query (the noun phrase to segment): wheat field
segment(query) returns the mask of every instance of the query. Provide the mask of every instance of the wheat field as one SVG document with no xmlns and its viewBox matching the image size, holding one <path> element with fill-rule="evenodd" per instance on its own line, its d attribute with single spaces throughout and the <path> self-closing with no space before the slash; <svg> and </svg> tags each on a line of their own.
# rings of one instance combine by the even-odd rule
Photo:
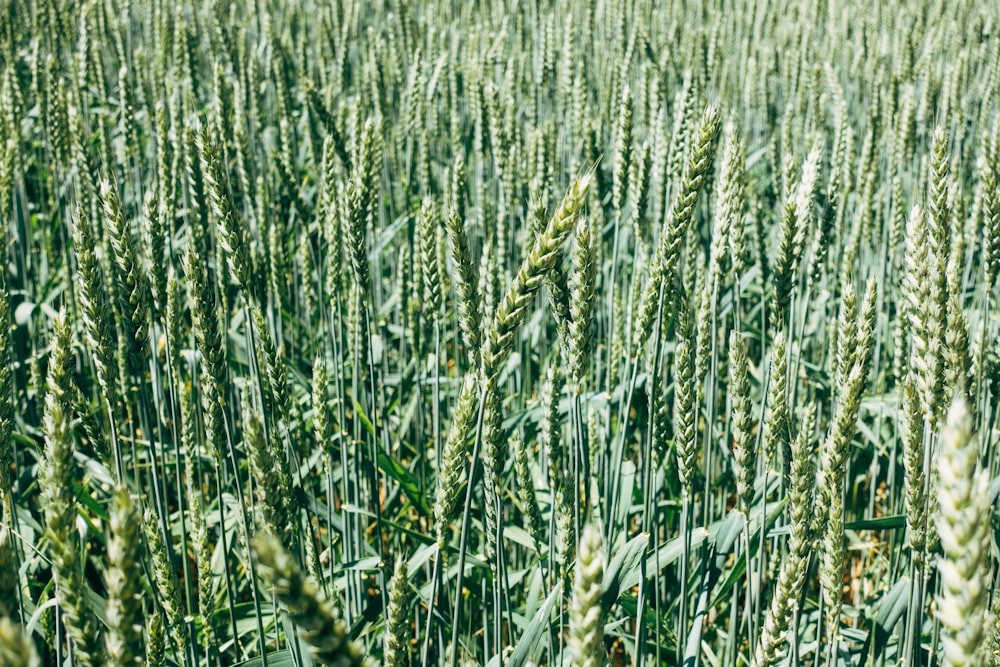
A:
<svg viewBox="0 0 1000 667">
<path fill-rule="evenodd" d="M 386 665 L 390 666 L 975 667 L 1000 664 L 1000 515 L 1000 409 L 1000 4 L 995 0 L 448 0 L 4 0 L 0 19 L 0 667 Z"/>
</svg>

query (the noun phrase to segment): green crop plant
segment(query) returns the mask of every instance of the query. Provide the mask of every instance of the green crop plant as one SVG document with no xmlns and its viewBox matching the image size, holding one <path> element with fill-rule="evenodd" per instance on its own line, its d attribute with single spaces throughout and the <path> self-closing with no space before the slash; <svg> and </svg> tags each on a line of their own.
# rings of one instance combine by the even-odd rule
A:
<svg viewBox="0 0 1000 667">
<path fill-rule="evenodd" d="M 1000 476 L 1000 8 L 995 0 L 683 1 L 9 0 L 0 7 L 0 584 L 0 665 L 271 667 L 324 665 L 461 666 L 842 667 L 1000 665 L 1000 514 L 995 512 Z"/>
</svg>

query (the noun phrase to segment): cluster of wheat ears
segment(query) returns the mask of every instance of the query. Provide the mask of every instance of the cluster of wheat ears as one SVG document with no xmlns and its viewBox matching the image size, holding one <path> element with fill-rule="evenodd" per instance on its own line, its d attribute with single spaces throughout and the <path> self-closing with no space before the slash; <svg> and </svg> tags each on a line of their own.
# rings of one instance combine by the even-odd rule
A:
<svg viewBox="0 0 1000 667">
<path fill-rule="evenodd" d="M 992 0 L 4 0 L 0 19 L 0 667 L 61 666 L 563 665 L 880 667 L 887 664 L 968 667 L 1000 664 L 1000 526 L 993 509 L 1000 486 L 1000 306 L 1000 5 Z"/>
</svg>

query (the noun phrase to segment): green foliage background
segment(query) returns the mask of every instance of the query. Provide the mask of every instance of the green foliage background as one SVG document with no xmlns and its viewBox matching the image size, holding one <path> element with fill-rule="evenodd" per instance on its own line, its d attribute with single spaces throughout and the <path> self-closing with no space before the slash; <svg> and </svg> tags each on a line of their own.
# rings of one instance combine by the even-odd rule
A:
<svg viewBox="0 0 1000 667">
<path fill-rule="evenodd" d="M 346 0 L 7 0 L 0 9 L 0 220 L 4 221 L 0 354 L 0 665 L 534 664 L 753 665 L 986 664 L 999 654 L 992 533 L 1000 359 L 996 297 L 1000 257 L 1000 6 L 995 2 L 604 1 L 409 2 Z"/>
</svg>

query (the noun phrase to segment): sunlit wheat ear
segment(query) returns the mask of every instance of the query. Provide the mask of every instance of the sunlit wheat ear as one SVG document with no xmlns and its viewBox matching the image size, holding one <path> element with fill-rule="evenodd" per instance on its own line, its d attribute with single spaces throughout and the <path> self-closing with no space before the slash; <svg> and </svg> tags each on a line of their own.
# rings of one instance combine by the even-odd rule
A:
<svg viewBox="0 0 1000 667">
<path fill-rule="evenodd" d="M 838 383 L 838 395 L 832 422 L 823 446 L 821 475 L 819 490 L 825 521 L 817 515 L 813 526 L 822 540 L 822 562 L 820 573 L 825 604 L 827 631 L 834 638 L 839 631 L 840 613 L 842 606 L 842 586 L 844 559 L 844 483 L 850 451 L 849 446 L 856 431 L 862 395 L 868 377 L 874 340 L 872 334 L 876 313 L 876 284 L 873 278 L 868 284 L 858 321 L 852 329 L 851 340 L 841 340 L 847 371 Z"/>
<path fill-rule="evenodd" d="M 570 318 L 568 330 L 568 344 L 570 373 L 576 392 L 581 393 L 585 388 L 584 384 L 593 340 L 593 307 L 597 290 L 597 275 L 596 248 L 592 238 L 589 220 L 584 216 L 580 216 L 572 249 L 573 273 L 570 279 Z"/>
<path fill-rule="evenodd" d="M 363 123 L 353 162 L 355 180 L 358 184 L 363 213 L 366 219 L 365 224 L 368 229 L 373 229 L 376 222 L 379 204 L 381 172 L 383 156 L 382 126 L 377 119 L 369 118 Z"/>
<path fill-rule="evenodd" d="M 787 199 L 781 218 L 781 238 L 778 256 L 775 268 L 772 314 L 772 326 L 779 329 L 786 324 L 789 304 L 795 284 L 795 276 L 804 251 L 807 230 L 811 222 L 820 159 L 822 152 L 822 144 L 817 140 L 802 167 L 801 180 L 794 194 Z"/>
<path fill-rule="evenodd" d="M 861 368 L 863 374 L 866 378 L 872 371 L 872 364 L 874 360 L 874 352 L 876 328 L 880 305 L 878 282 L 875 276 L 870 276 L 866 284 L 860 311 L 858 318 L 858 342 L 854 349 L 852 361 Z"/>
<path fill-rule="evenodd" d="M 520 503 L 525 529 L 532 538 L 536 551 L 541 552 L 541 548 L 544 542 L 544 526 L 542 517 L 538 507 L 533 476 L 527 448 L 518 436 L 513 441 L 515 477 L 517 486 L 517 496 Z"/>
<path fill-rule="evenodd" d="M 856 423 L 860 408 L 862 393 L 867 382 L 874 342 L 872 331 L 876 315 L 875 304 L 877 296 L 874 280 L 869 280 L 861 310 L 853 326 L 841 328 L 849 333 L 839 346 L 843 351 L 843 374 L 838 381 L 838 395 L 833 419 L 822 453 L 822 474 L 827 485 L 821 488 L 821 493 L 830 495 L 839 494 L 838 490 L 846 472 L 844 468 L 849 452 L 849 445 L 856 429 Z M 853 302 L 853 297 L 844 295 L 845 304 Z M 850 316 L 857 311 L 845 306 Z"/>
<path fill-rule="evenodd" d="M 273 217 L 267 220 L 265 245 L 266 251 L 266 281 L 267 287 L 272 293 L 275 300 L 281 307 L 285 307 L 289 300 L 291 271 L 291 263 L 289 254 L 287 221 L 283 218 Z M 227 282 L 225 272 L 219 272 L 216 279 L 221 286 Z M 217 261 L 223 259 L 217 255 Z M 219 262 L 220 269 L 223 262 Z"/>
<path fill-rule="evenodd" d="M 557 335 L 563 348 L 568 344 L 569 336 L 569 325 L 572 320 L 570 305 L 571 300 L 570 289 L 570 281 L 563 265 L 557 261 L 553 266 L 546 278 L 546 285 L 549 297 L 548 301 L 556 324 Z M 542 211 L 542 217 L 546 213 Z"/>
<path fill-rule="evenodd" d="M 572 568 L 571 568 L 575 547 L 574 539 L 573 510 L 564 487 L 559 487 L 554 493 L 553 505 L 552 510 L 555 514 L 555 561 L 558 567 L 559 578 L 567 591 L 571 583 Z"/>
<path fill-rule="evenodd" d="M 910 365 L 920 370 L 919 380 L 924 397 L 926 412 L 933 427 L 941 421 L 947 400 L 945 388 L 945 337 L 948 325 L 947 303 L 948 299 L 946 272 L 951 252 L 947 185 L 949 162 L 946 132 L 940 127 L 935 130 L 932 150 L 928 215 L 922 215 L 916 207 L 907 226 L 906 278 L 904 284 L 910 304 L 913 339 L 913 354 Z"/>
<path fill-rule="evenodd" d="M 682 498 L 689 498 L 696 470 L 696 451 L 697 437 L 694 413 L 697 393 L 693 356 L 691 352 L 691 343 L 688 335 L 678 334 L 682 336 L 676 345 L 675 356 L 676 378 L 675 383 L 674 412 L 675 444 L 678 474 L 682 489 Z"/>
<path fill-rule="evenodd" d="M 286 423 L 295 419 L 298 413 L 297 404 L 292 399 L 283 349 L 276 346 L 262 308 L 257 305 L 252 305 L 251 310 L 258 339 L 258 363 L 265 380 L 264 387 L 265 403 L 269 403 L 280 419 Z"/>
<path fill-rule="evenodd" d="M 813 509 L 815 478 L 812 456 L 811 439 L 815 421 L 815 408 L 811 407 L 806 417 L 804 427 L 791 446 L 790 483 L 787 506 L 789 510 L 790 532 L 787 551 L 783 558 L 775 588 L 754 656 L 754 665 L 759 667 L 774 664 L 782 655 L 782 649 L 793 613 L 799 603 L 799 596 L 809 569 L 809 558 L 813 543 L 810 527 Z"/>
<path fill-rule="evenodd" d="M 756 443 L 752 440 L 750 414 L 751 409 L 750 390 L 748 376 L 748 362 L 743 342 L 737 331 L 731 331 L 729 341 L 729 363 L 732 424 L 731 428 L 733 453 L 737 484 L 737 495 L 740 501 L 740 507 L 744 512 L 748 512 L 753 499 L 754 489 L 754 480 L 756 476 Z"/>
<path fill-rule="evenodd" d="M 168 549 L 160 529 L 160 522 L 152 510 L 147 510 L 144 517 L 145 535 L 150 558 L 152 581 L 159 595 L 160 605 L 163 611 L 170 638 L 178 656 L 187 656 L 187 633 L 184 621 L 184 610 L 182 606 L 176 573 L 173 568 Z"/>
<path fill-rule="evenodd" d="M 408 580 L 408 572 L 405 560 L 401 557 L 396 560 L 394 572 L 389 584 L 389 605 L 386 616 L 387 629 L 386 634 L 386 647 L 383 665 L 390 667 L 402 667 L 408 664 L 408 658 L 410 638 L 410 625 L 408 612 L 409 604 L 408 593 L 409 589 Z"/>
<path fill-rule="evenodd" d="M 115 286 L 119 299 L 119 309 L 128 351 L 129 371 L 140 376 L 144 371 L 144 365 L 149 341 L 150 315 L 152 300 L 148 278 L 139 260 L 131 230 L 124 216 L 117 186 L 113 182 L 104 180 L 100 186 L 100 195 L 114 257 L 115 272 L 114 277 Z"/>
<path fill-rule="evenodd" d="M 979 440 L 972 431 L 973 423 L 964 397 L 960 395 L 954 400 L 941 433 L 941 451 L 938 460 L 938 477 L 937 492 L 939 511 L 935 521 L 943 553 L 937 562 L 941 585 L 936 617 L 942 626 L 942 664 L 946 667 L 963 667 L 982 664 L 986 617 L 990 586 L 990 524 L 991 508 L 988 471 L 979 464 Z"/>
<path fill-rule="evenodd" d="M 479 385 L 474 374 L 470 372 L 465 379 L 446 439 L 442 460 L 442 470 L 438 471 L 438 483 L 434 508 L 435 530 L 438 546 L 443 548 L 447 542 L 450 530 L 450 522 L 457 506 L 461 490 L 462 480 L 467 463 L 470 436 L 476 422 L 479 397 L 477 390 Z"/>
<path fill-rule="evenodd" d="M 165 623 L 163 614 L 159 610 L 155 610 L 152 615 L 147 628 L 147 636 L 146 657 L 148 667 L 162 667 L 167 664 L 166 660 L 167 644 L 167 637 L 165 629 Z"/>
<path fill-rule="evenodd" d="M 929 178 L 928 206 L 933 230 L 932 241 L 942 257 L 947 258 L 950 253 L 949 240 L 949 219 L 948 184 L 950 168 L 949 141 L 948 133 L 943 126 L 939 126 L 934 129 L 932 139 L 931 158 Z"/>
<path fill-rule="evenodd" d="M 422 308 L 430 320 L 436 320 L 440 315 L 440 309 L 443 297 L 443 285 L 440 268 L 438 261 L 437 230 L 439 226 L 439 212 L 433 201 L 428 197 L 423 200 L 416 222 L 419 245 L 418 251 L 421 256 L 422 277 L 421 294 Z"/>
<path fill-rule="evenodd" d="M 452 208 L 448 215 L 446 226 L 451 253 L 451 258 L 455 274 L 455 288 L 457 293 L 458 319 L 466 346 L 470 364 L 475 367 L 478 361 L 481 322 L 481 318 L 477 294 L 479 289 L 476 271 L 469 249 L 469 244 L 465 227 L 465 220 L 461 218 L 457 210 Z"/>
<path fill-rule="evenodd" d="M 942 356 L 945 362 L 944 373 L 944 388 L 946 392 L 953 395 L 957 393 L 969 396 L 977 396 L 973 364 L 972 349 L 970 343 L 969 328 L 962 302 L 962 269 L 957 259 L 949 265 L 948 275 L 947 326 L 944 337 L 944 348 Z M 968 406 L 975 422 L 976 411 L 974 402 Z M 953 258 L 959 255 L 957 248 Z"/>
<path fill-rule="evenodd" d="M 282 465 L 275 449 L 266 439 L 262 422 L 252 400 L 246 399 L 243 406 L 244 426 L 244 449 L 248 452 L 251 470 L 256 483 L 254 488 L 261 506 L 265 525 L 286 544 L 291 543 L 293 528 L 293 512 L 290 506 L 290 484 L 287 478 L 287 472 Z"/>
<path fill-rule="evenodd" d="M 711 106 L 705 110 L 695 142 L 687 156 L 687 165 L 679 192 L 674 200 L 649 271 L 649 277 L 642 294 L 637 322 L 633 330 L 633 355 L 639 355 L 652 330 L 659 306 L 661 289 L 672 290 L 672 282 L 681 259 L 682 249 L 694 212 L 699 192 L 703 189 L 713 163 L 717 136 L 720 128 L 720 117 L 717 107 Z"/>
<path fill-rule="evenodd" d="M 502 395 L 495 376 L 486 380 L 483 386 L 483 412 L 482 449 L 484 491 L 485 539 L 487 559 L 496 577 L 499 563 L 497 550 L 500 546 L 499 538 L 503 527 L 501 523 L 503 498 L 504 470 L 508 454 L 508 441 L 502 425 L 503 418 Z"/>
<path fill-rule="evenodd" d="M 364 125 L 353 159 L 354 171 L 347 184 L 345 197 L 347 250 L 350 261 L 355 284 L 361 292 L 362 301 L 366 301 L 370 285 L 367 240 L 377 205 L 379 193 L 379 175 L 378 164 L 381 160 L 381 144 L 375 122 L 369 119 Z"/>
<path fill-rule="evenodd" d="M 1000 273 L 1000 189 L 998 183 L 997 168 L 990 165 L 988 161 L 984 159 L 980 170 L 980 184 L 982 205 L 983 235 L 983 265 L 987 288 L 994 286 Z"/>
<path fill-rule="evenodd" d="M 562 424 L 559 414 L 559 405 L 563 391 L 565 376 L 560 370 L 560 352 L 557 345 L 552 354 L 542 385 L 540 397 L 541 420 L 538 440 L 547 461 L 547 476 L 550 493 L 554 494 L 563 484 L 563 460 L 565 454 L 562 439 Z"/>
<path fill-rule="evenodd" d="M 181 376 L 183 368 L 181 349 L 188 325 L 186 304 L 182 298 L 177 272 L 171 267 L 169 271 L 164 325 L 166 336 L 166 342 L 170 349 L 167 360 L 172 378 L 176 383 Z"/>
<path fill-rule="evenodd" d="M 647 139 L 640 147 L 636 147 L 635 154 L 629 169 L 628 181 L 629 191 L 628 198 L 634 208 L 631 216 L 633 232 L 638 239 L 646 239 L 649 235 L 649 218 L 647 211 L 651 186 L 652 171 L 651 158 L 652 148 L 650 143 Z"/>
<path fill-rule="evenodd" d="M 321 600 L 314 583 L 307 579 L 292 555 L 272 536 L 262 535 L 253 541 L 258 573 L 275 595 L 278 601 L 286 610 L 290 619 L 299 629 L 301 638 L 308 646 L 313 658 L 322 664 L 349 666 L 366 664 L 359 649 L 349 637 L 347 626 L 325 601 Z"/>
<path fill-rule="evenodd" d="M 313 417 L 314 431 L 317 443 L 322 450 L 329 464 L 336 450 L 336 426 L 330 401 L 328 388 L 329 378 L 326 360 L 319 356 L 314 362 L 311 386 L 311 400 L 313 411 Z"/>
<path fill-rule="evenodd" d="M 149 189 L 144 197 L 142 211 L 145 238 L 149 240 L 143 251 L 150 275 L 150 281 L 151 301 L 154 320 L 162 318 L 166 304 L 168 271 L 166 252 L 167 237 L 168 231 L 162 215 L 165 214 L 162 206 L 158 205 L 155 191 Z"/>
<path fill-rule="evenodd" d="M 236 208 L 234 204 L 221 148 L 206 127 L 198 136 L 198 146 L 200 153 L 202 169 L 208 187 L 209 199 L 212 211 L 217 223 L 219 243 L 224 251 L 234 283 L 249 295 L 253 285 L 251 280 L 252 270 L 245 229 L 238 222 Z"/>
<path fill-rule="evenodd" d="M 583 530 L 578 548 L 572 599 L 569 612 L 570 620 L 568 646 L 571 664 L 583 667 L 601 667 L 607 659 L 604 644 L 604 613 L 601 600 L 605 566 L 605 558 L 603 550 L 603 540 L 600 528 L 589 522 Z"/>
<path fill-rule="evenodd" d="M 109 513 L 111 537 L 108 543 L 109 568 L 103 573 L 108 592 L 107 611 L 108 631 L 105 640 L 108 657 L 117 665 L 140 665 L 144 663 L 145 653 L 143 631 L 145 624 L 142 596 L 142 567 L 141 528 L 127 491 L 122 486 L 114 492 Z"/>
<path fill-rule="evenodd" d="M 40 667 L 40 662 L 32 638 L 26 635 L 23 630 L 15 622 L 8 618 L 0 618 L 0 663 L 6 667 Z"/>
<path fill-rule="evenodd" d="M 116 341 L 114 316 L 108 301 L 106 285 L 96 253 L 96 242 L 90 220 L 81 208 L 77 210 L 73 218 L 74 226 L 74 249 L 79 270 L 81 313 L 87 342 L 93 356 L 98 383 L 111 405 L 116 406 L 117 401 L 115 397 L 118 387 L 118 368 L 115 358 Z"/>
<path fill-rule="evenodd" d="M 764 457 L 771 465 L 780 453 L 783 471 L 787 474 L 791 464 L 790 446 L 791 442 L 788 408 L 787 381 L 787 347 L 784 332 L 779 330 L 775 335 L 771 349 L 767 406 L 764 436 Z"/>
<path fill-rule="evenodd" d="M 530 253 L 524 259 L 517 273 L 501 300 L 489 326 L 483 348 L 482 365 L 487 376 L 497 373 L 513 348 L 515 337 L 526 315 L 533 296 L 541 286 L 547 274 L 558 259 L 560 248 L 571 232 L 581 211 L 587 191 L 593 179 L 593 172 L 589 172 L 576 180 L 549 222 L 545 230 L 537 239 Z"/>
<path fill-rule="evenodd" d="M 206 445 L 213 460 L 220 460 L 220 453 L 226 437 L 223 410 L 225 399 L 223 392 L 226 385 L 226 372 L 225 351 L 216 308 L 215 287 L 209 280 L 203 259 L 196 253 L 193 242 L 188 245 L 186 271 L 189 293 L 192 303 L 192 321 L 197 349 L 201 356 L 200 373 L 199 377 L 203 408 L 205 412 Z"/>
<path fill-rule="evenodd" d="M 933 385 L 927 376 L 935 370 L 927 368 L 930 342 L 929 330 L 932 326 L 930 310 L 931 304 L 930 285 L 924 273 L 932 267 L 935 260 L 931 249 L 924 212 L 916 205 L 911 211 L 907 220 L 905 239 L 905 266 L 901 292 L 904 302 L 901 308 L 905 321 L 902 325 L 909 334 L 911 355 L 908 365 L 916 372 L 913 376 L 926 411 Z"/>
<path fill-rule="evenodd" d="M 191 537 L 195 563 L 197 567 L 198 599 L 198 613 L 202 631 L 203 645 L 208 655 L 212 652 L 215 645 L 214 610 L 214 584 L 215 575 L 212 565 L 212 556 L 214 545 L 211 541 L 211 535 L 204 516 L 203 502 L 199 489 L 191 494 L 189 514 Z"/>
<path fill-rule="evenodd" d="M 613 166 L 612 206 L 617 215 L 621 215 L 628 187 L 629 166 L 634 158 L 633 133 L 633 124 L 634 104 L 630 88 L 626 85 L 623 91 L 619 108 L 615 144 L 615 156 Z"/>
<path fill-rule="evenodd" d="M 70 387 L 73 382 L 72 371 L 74 361 L 71 346 L 70 329 L 63 311 L 54 322 L 54 337 L 50 355 L 45 398 L 44 432 L 45 436 L 45 460 L 39 471 L 39 485 L 44 516 L 48 555 L 51 561 L 56 583 L 57 598 L 76 659 L 86 667 L 104 665 L 103 643 L 98 623 L 85 596 L 86 585 L 83 566 L 79 561 L 80 537 L 76 527 L 78 513 L 75 489 L 80 474 L 73 456 L 76 448 L 72 427 L 72 407 L 70 403 Z"/>
<path fill-rule="evenodd" d="M 743 151 L 737 127 L 730 121 L 724 128 L 723 154 L 719 169 L 717 200 L 718 204 L 711 238 L 710 267 L 713 283 L 720 283 L 731 267 L 737 276 L 741 275 L 745 269 L 745 249 L 743 248 L 745 196 Z"/>
<path fill-rule="evenodd" d="M 914 382 L 907 378 L 903 388 L 902 419 L 904 443 L 903 462 L 904 463 L 907 518 L 907 537 L 913 560 L 917 564 L 921 564 L 925 556 L 927 537 L 927 505 L 924 441 L 924 421 L 921 402 Z"/>
<path fill-rule="evenodd" d="M 694 267 L 694 284 L 689 293 L 692 299 L 692 305 L 695 309 L 694 331 L 695 375 L 698 380 L 698 390 L 697 399 L 699 403 L 704 399 L 706 387 L 704 379 L 707 375 L 712 356 L 713 334 L 712 287 L 707 265 L 704 261 L 699 261 Z"/>
<path fill-rule="evenodd" d="M 696 112 L 695 106 L 699 92 L 697 82 L 689 69 L 683 73 L 683 86 L 674 96 L 674 103 L 673 124 L 670 136 L 670 145 L 666 176 L 670 180 L 682 177 L 684 166 L 685 152 L 690 148 L 689 141 Z"/>
</svg>

